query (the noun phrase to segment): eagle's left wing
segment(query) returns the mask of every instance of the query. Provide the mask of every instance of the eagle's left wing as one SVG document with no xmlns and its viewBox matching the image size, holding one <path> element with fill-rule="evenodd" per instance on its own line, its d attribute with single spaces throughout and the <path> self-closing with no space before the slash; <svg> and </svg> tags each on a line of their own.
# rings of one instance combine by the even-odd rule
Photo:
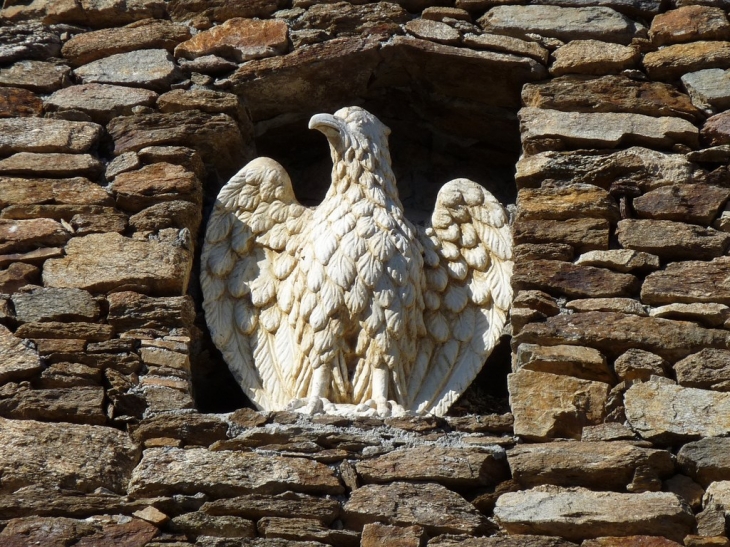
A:
<svg viewBox="0 0 730 547">
<path fill-rule="evenodd" d="M 512 298 L 511 280 L 512 268 L 512 240 L 506 212 L 493 195 L 476 183 L 466 179 L 456 179 L 446 184 L 439 192 L 430 227 L 419 230 L 418 236 L 424 248 L 424 271 L 426 279 L 424 320 L 428 334 L 419 344 L 418 356 L 409 375 L 408 389 L 410 408 L 417 412 L 442 415 L 475 378 L 500 337 Z"/>
</svg>

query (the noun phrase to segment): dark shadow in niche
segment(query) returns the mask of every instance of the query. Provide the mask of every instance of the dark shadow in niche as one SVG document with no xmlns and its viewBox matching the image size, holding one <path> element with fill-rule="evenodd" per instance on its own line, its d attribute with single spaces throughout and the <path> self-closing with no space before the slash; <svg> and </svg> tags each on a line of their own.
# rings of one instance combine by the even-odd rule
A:
<svg viewBox="0 0 730 547">
<path fill-rule="evenodd" d="M 281 163 L 290 175 L 298 199 L 305 205 L 316 206 L 329 188 L 332 165 L 327 141 L 321 133 L 307 129 L 309 118 L 316 112 L 333 112 L 341 107 L 357 105 L 369 110 L 391 128 L 390 145 L 393 166 L 398 182 L 400 197 L 412 222 L 421 223 L 430 218 L 438 191 L 445 183 L 456 178 L 469 178 L 485 186 L 504 204 L 514 204 L 516 199 L 515 166 L 521 152 L 517 114 L 519 94 L 509 106 L 495 106 L 474 100 L 439 94 L 428 86 L 415 83 L 409 86 L 380 88 L 364 97 L 353 97 L 316 111 L 292 112 L 256 123 L 256 145 L 258 155 L 271 157 Z M 199 357 L 194 363 L 193 378 L 196 404 L 201 412 L 228 412 L 251 404 L 243 394 L 209 337 L 201 310 L 197 325 L 206 333 L 201 341 Z M 509 412 L 506 376 L 510 371 L 509 337 L 503 337 L 473 384 L 462 396 L 450 414 Z M 201 244 L 208 215 L 214 199 L 211 185 L 207 188 Z M 195 296 L 200 310 L 200 298 Z"/>
</svg>

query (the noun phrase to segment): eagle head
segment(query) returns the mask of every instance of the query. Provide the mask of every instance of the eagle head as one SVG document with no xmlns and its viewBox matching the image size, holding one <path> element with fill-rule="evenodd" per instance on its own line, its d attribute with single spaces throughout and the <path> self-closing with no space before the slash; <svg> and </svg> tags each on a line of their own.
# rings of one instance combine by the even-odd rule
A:
<svg viewBox="0 0 730 547">
<path fill-rule="evenodd" d="M 318 130 L 326 136 L 330 144 L 335 159 L 345 158 L 348 150 L 362 150 L 376 154 L 380 151 L 387 151 L 388 147 L 387 140 L 391 130 L 374 116 L 367 111 L 359 107 L 346 107 L 336 111 L 333 115 L 327 114 L 317 114 L 310 119 L 309 128 Z"/>
</svg>

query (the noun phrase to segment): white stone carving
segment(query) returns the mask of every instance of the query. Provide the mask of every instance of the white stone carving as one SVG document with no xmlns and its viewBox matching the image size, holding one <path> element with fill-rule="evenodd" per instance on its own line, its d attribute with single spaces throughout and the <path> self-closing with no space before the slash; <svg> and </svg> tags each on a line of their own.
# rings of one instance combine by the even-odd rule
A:
<svg viewBox="0 0 730 547">
<path fill-rule="evenodd" d="M 320 206 L 311 209 L 297 203 L 289 177 L 281 165 L 269 158 L 256 158 L 232 178 L 221 191 L 209 221 L 202 256 L 202 284 L 206 317 L 213 339 L 245 393 L 261 410 L 292 408 L 312 412 L 391 414 L 405 411 L 443 415 L 476 376 L 502 332 L 511 300 L 512 244 L 507 215 L 496 199 L 480 185 L 465 179 L 452 180 L 440 190 L 430 226 L 419 228 L 406 219 L 397 192 L 387 141 L 390 130 L 368 111 L 350 106 L 333 114 L 313 115 L 308 127 L 321 131 L 329 141 L 334 166 L 331 186 Z"/>
</svg>

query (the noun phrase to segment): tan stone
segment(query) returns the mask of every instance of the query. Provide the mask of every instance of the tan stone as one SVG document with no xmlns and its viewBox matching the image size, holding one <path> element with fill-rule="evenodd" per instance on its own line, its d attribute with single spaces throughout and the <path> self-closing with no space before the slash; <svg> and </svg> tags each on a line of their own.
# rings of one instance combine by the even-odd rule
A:
<svg viewBox="0 0 730 547">
<path fill-rule="evenodd" d="M 514 434 L 530 440 L 543 440 L 560 437 L 580 439 L 582 426 L 593 425 L 601 422 L 605 416 L 605 405 L 611 385 L 605 383 L 583 380 L 566 376 L 526 370 L 521 370 L 508 376 L 508 385 L 510 396 L 510 404 L 514 417 Z"/>
<path fill-rule="evenodd" d="M 663 259 L 668 260 L 712 259 L 723 254 L 730 243 L 730 235 L 713 229 L 667 220 L 647 220 L 627 219 L 619 222 L 617 228 L 617 234 L 619 242 L 623 247 L 656 255 Z"/>
<path fill-rule="evenodd" d="M 730 315 L 730 307 L 723 304 L 709 303 L 692 303 L 688 304 L 674 303 L 652 309 L 650 315 L 656 317 L 662 317 L 683 320 L 689 320 L 698 322 L 711 327 L 717 327 L 724 324 Z"/>
<path fill-rule="evenodd" d="M 708 144 L 712 146 L 727 144 L 730 144 L 730 115 L 724 112 L 709 118 L 702 127 L 701 134 L 702 139 Z"/>
<path fill-rule="evenodd" d="M 45 246 L 62 245 L 71 237 L 71 233 L 57 221 L 50 219 L 39 219 L 24 220 L 6 220 L 0 219 L 0 250 L 1 254 L 29 250 L 35 247 Z"/>
<path fill-rule="evenodd" d="M 170 520 L 169 516 L 168 516 L 152 506 L 150 506 L 142 510 L 135 511 L 132 515 L 136 517 L 146 521 L 156 526 L 162 526 Z"/>
<path fill-rule="evenodd" d="M 552 346 L 541 346 L 533 344 L 522 344 L 517 347 L 517 352 L 513 360 L 513 371 L 528 370 L 569 376 L 586 380 L 610 383 L 615 383 L 615 377 L 604 356 L 595 349 L 586 347 L 562 345 Z"/>
<path fill-rule="evenodd" d="M 7 155 L 17 152 L 32 152 L 45 153 L 50 152 L 73 153 L 85 153 L 97 142 L 103 130 L 99 125 L 87 122 L 76 122 L 43 118 L 10 118 L 0 120 L 0 155 Z"/>
<path fill-rule="evenodd" d="M 444 23 L 432 20 L 420 18 L 412 20 L 406 23 L 405 27 L 406 31 L 419 38 L 445 44 L 458 44 L 461 40 L 461 35 L 456 29 Z"/>
<path fill-rule="evenodd" d="M 21 262 L 11 263 L 5 270 L 0 270 L 0 292 L 7 294 L 13 293 L 20 288 L 28 284 L 37 283 L 40 279 L 40 271 L 37 267 L 30 264 L 26 264 Z"/>
<path fill-rule="evenodd" d="M 143 420 L 132 434 L 133 439 L 140 443 L 153 438 L 165 437 L 177 439 L 188 445 L 208 446 L 214 442 L 226 438 L 228 425 L 217 416 L 193 413 L 162 415 Z"/>
<path fill-rule="evenodd" d="M 516 535 L 507 535 L 487 537 L 471 537 L 463 535 L 455 535 L 450 534 L 438 536 L 428 542 L 429 547 L 544 547 L 575 547 L 576 544 L 557 537 L 514 534 Z M 456 0 L 460 2 L 482 1 L 483 0 Z"/>
<path fill-rule="evenodd" d="M 307 519 L 272 517 L 267 516 L 257 521 L 257 527 L 259 534 L 266 538 L 278 538 L 288 541 L 316 541 L 331 545 L 336 545 L 344 547 L 356 547 L 360 545 L 358 533 L 350 530 L 341 530 L 331 529 L 315 519 Z"/>
<path fill-rule="evenodd" d="M 196 28 L 209 28 L 215 22 L 221 23 L 234 17 L 253 18 L 267 18 L 280 8 L 278 0 L 209 0 L 202 3 L 198 0 L 171 0 L 168 4 L 167 9 L 173 21 L 181 22 L 182 21 L 189 22 Z"/>
<path fill-rule="evenodd" d="M 613 221 L 618 220 L 620 216 L 617 204 L 608 192 L 593 185 L 583 184 L 570 185 L 572 186 L 522 189 L 518 192 L 517 202 L 519 219 L 542 219 L 569 220 L 578 217 L 585 217 L 602 218 Z"/>
<path fill-rule="evenodd" d="M 727 435 L 730 430 L 730 394 L 681 386 L 653 381 L 633 385 L 624 396 L 627 420 L 632 429 L 646 439 L 656 443 L 668 444 L 699 437 Z"/>
<path fill-rule="evenodd" d="M 629 298 L 591 298 L 587 299 L 578 299 L 567 302 L 565 306 L 567 309 L 579 312 L 598 311 L 606 311 L 640 315 L 644 316 L 648 315 L 641 303 L 637 300 Z"/>
<path fill-rule="evenodd" d="M 715 219 L 730 196 L 730 189 L 715 186 L 700 184 L 688 184 L 690 185 L 665 186 L 651 191 L 633 200 L 633 207 L 639 217 L 646 218 L 672 220 L 708 225 Z"/>
<path fill-rule="evenodd" d="M 571 218 L 564 220 L 532 220 L 524 219 L 518 216 L 513 225 L 513 235 L 515 243 L 519 244 L 532 243 L 564 243 L 570 245 L 579 252 L 604 249 L 608 248 L 610 223 L 604 219 L 578 218 Z"/>
<path fill-rule="evenodd" d="M 163 298 L 146 296 L 135 292 L 127 291 L 119 291 L 108 295 L 109 308 L 107 320 L 117 331 L 128 331 L 134 329 L 161 329 L 191 326 L 195 318 L 195 308 L 191 296 L 167 297 Z"/>
<path fill-rule="evenodd" d="M 361 539 L 361 547 L 379 547 L 386 545 L 393 547 L 420 547 L 425 539 L 424 530 L 421 526 L 393 526 L 375 522 L 364 526 Z"/>
<path fill-rule="evenodd" d="M 92 234 L 84 237 L 72 239 L 66 247 L 66 258 L 46 260 L 43 274 L 44 284 L 49 287 L 70 287 L 81 288 L 95 292 L 106 292 L 122 285 L 134 285 L 161 295 L 171 295 L 183 293 L 187 287 L 192 258 L 189 252 L 181 248 L 151 241 L 138 241 L 127 238 L 115 233 L 109 234 Z"/>
<path fill-rule="evenodd" d="M 618 250 L 598 251 L 592 251 L 582 254 L 574 263 L 589 266 L 605 267 L 617 271 L 626 273 L 634 270 L 645 271 L 656 270 L 660 267 L 659 257 L 646 253 L 635 251 L 628 249 L 616 249 Z"/>
<path fill-rule="evenodd" d="M 7 267 L 15 263 L 42 264 L 47 258 L 60 258 L 63 254 L 63 249 L 59 247 L 53 247 L 51 248 L 43 248 L 37 249 L 23 253 L 15 253 L 0 255 L 0 267 Z"/>
<path fill-rule="evenodd" d="M 76 289 L 54 289 L 39 288 L 28 291 L 19 292 L 12 297 L 13 305 L 17 320 L 22 323 L 28 322 L 45 321 L 95 321 L 100 314 L 99 304 L 89 293 Z"/>
<path fill-rule="evenodd" d="M 710 348 L 706 348 L 681 360 L 674 365 L 677 381 L 681 386 L 715 390 L 725 392 L 730 391 L 730 351 Z"/>
<path fill-rule="evenodd" d="M 603 537 L 584 541 L 580 547 L 680 547 L 688 543 L 681 544 L 662 537 L 641 535 L 639 536 L 617 537 Z"/>
<path fill-rule="evenodd" d="M 529 57 L 539 62 L 544 65 L 548 64 L 549 51 L 536 42 L 526 41 L 515 37 L 492 34 L 466 34 L 463 38 L 464 45 L 471 48 L 479 49 L 483 49 Z"/>
<path fill-rule="evenodd" d="M 509 534 L 524 533 L 558 535 L 569 540 L 577 541 L 619 533 L 628 536 L 639 534 L 664 536 L 681 542 L 694 526 L 694 518 L 691 512 L 674 494 L 662 492 L 634 494 L 595 492 L 582 488 L 563 488 L 546 486 L 526 491 L 504 494 L 496 501 L 495 518 Z"/>
<path fill-rule="evenodd" d="M 685 44 L 670 45 L 656 51 L 648 53 L 644 56 L 643 64 L 650 78 L 669 81 L 678 79 L 684 74 L 701 70 L 715 68 L 730 68 L 730 42 L 722 41 L 698 41 Z"/>
<path fill-rule="evenodd" d="M 95 178 L 103 172 L 103 165 L 93 156 L 86 154 L 70 154 L 48 153 L 44 154 L 21 152 L 0 161 L 0 175 L 12 175 L 46 177 L 56 177 L 81 176 Z"/>
<path fill-rule="evenodd" d="M 186 228 L 193 234 L 197 233 L 199 227 L 202 220 L 202 214 L 201 207 L 197 204 L 186 201 L 181 201 L 173 200 L 152 205 L 131 216 L 129 220 L 129 224 L 138 231 L 155 231 L 167 228 L 175 228 L 179 229 Z"/>
<path fill-rule="evenodd" d="M 0 206 L 5 207 L 16 205 L 24 205 L 48 203 L 63 204 L 70 204 L 109 205 L 113 203 L 106 191 L 98 185 L 82 177 L 58 180 L 48 179 L 25 179 L 13 177 L 0 177 Z"/>
<path fill-rule="evenodd" d="M 671 263 L 663 270 L 649 274 L 642 286 L 641 300 L 646 304 L 657 305 L 677 303 L 716 303 L 730 305 L 730 285 L 728 285 L 728 277 L 730 270 L 730 257 L 720 257 L 708 262 L 704 261 L 690 261 Z"/>
<path fill-rule="evenodd" d="M 141 462 L 134 470 L 129 487 L 130 495 L 137 498 L 145 496 L 170 495 L 174 493 L 193 494 L 201 492 L 218 497 L 253 493 L 274 494 L 289 490 L 323 494 L 339 494 L 344 491 L 333 471 L 324 465 L 304 459 L 266 456 L 251 452 L 233 452 L 229 451 L 211 452 L 205 449 L 193 448 L 185 450 L 154 448 L 145 451 Z"/>
<path fill-rule="evenodd" d="M 238 18 L 232 18 L 220 25 L 200 33 L 175 47 L 175 56 L 190 59 L 206 55 L 214 54 L 240 62 L 277 55 L 285 52 L 288 46 L 288 28 L 285 22 L 281 20 L 262 20 Z"/>
<path fill-rule="evenodd" d="M 177 78 L 179 71 L 170 53 L 163 49 L 142 49 L 124 53 L 119 53 L 90 62 L 75 69 L 74 74 L 84 84 L 96 83 L 103 84 L 112 84 L 135 87 L 143 87 L 159 92 L 167 90 L 173 81 Z"/>
<path fill-rule="evenodd" d="M 409 22 L 410 17 L 406 9 L 412 8 L 404 3 L 382 2 L 373 3 L 357 2 L 353 3 L 335 2 L 320 2 L 308 0 L 294 0 L 293 7 L 307 7 L 306 11 L 297 17 L 292 26 L 295 30 L 307 32 L 320 30 L 326 32 L 325 36 L 355 36 L 369 34 L 376 34 L 387 36 L 402 33 L 400 25 Z M 423 6 L 414 11 L 421 11 Z"/>
<path fill-rule="evenodd" d="M 188 90 L 176 89 L 163 94 L 157 99 L 157 105 L 161 112 L 168 113 L 190 110 L 199 110 L 209 113 L 222 113 L 227 114 L 241 123 L 248 122 L 248 116 L 239 97 L 233 94 L 203 89 L 194 89 Z"/>
<path fill-rule="evenodd" d="M 330 524 L 339 517 L 341 509 L 340 503 L 333 499 L 315 497 L 290 491 L 276 495 L 270 495 L 254 494 L 206 502 L 201 508 L 202 513 L 213 515 L 233 515 L 256 520 L 265 516 L 274 516 L 298 518 L 312 518 Z"/>
<path fill-rule="evenodd" d="M 186 26 L 163 20 L 144 20 L 119 28 L 104 29 L 96 31 L 79 33 L 66 42 L 62 48 L 61 53 L 69 61 L 72 66 L 80 66 L 104 57 L 120 53 L 124 53 L 140 49 L 165 49 L 171 52 L 177 44 L 190 38 L 191 34 Z"/>
<path fill-rule="evenodd" d="M 574 40 L 553 52 L 554 60 L 550 68 L 551 74 L 558 76 L 569 74 L 582 74 L 603 75 L 616 73 L 635 67 L 640 57 L 638 49 L 632 47 L 592 40 Z"/>
<path fill-rule="evenodd" d="M 16 337 L 5 327 L 0 324 L 0 383 L 5 383 L 9 381 L 16 381 L 34 376 L 43 369 L 37 352 L 28 347 L 21 339 Z"/>
<path fill-rule="evenodd" d="M 682 7 L 658 15 L 653 19 L 649 33 L 652 43 L 656 46 L 701 40 L 726 40 L 730 38 L 730 24 L 725 13 L 721 8 L 697 5 L 691 5 Z"/>
<path fill-rule="evenodd" d="M 202 197 L 202 188 L 200 182 L 194 174 L 177 165 L 162 162 L 146 166 L 136 171 L 131 171 L 119 174 L 116 178 L 112 186 L 119 207 L 123 209 L 138 212 L 161 201 L 184 200 L 199 204 Z"/>
<path fill-rule="evenodd" d="M 69 85 L 69 79 L 70 69 L 66 65 L 40 61 L 21 61 L 8 68 L 0 69 L 0 85 L 5 86 L 12 86 L 27 89 L 31 91 L 44 94 L 53 92 L 65 85 Z"/>
<path fill-rule="evenodd" d="M 599 442 L 553 442 L 541 444 L 518 446 L 508 451 L 508 459 L 513 478 L 524 488 L 530 488 L 541 485 L 570 486 L 581 486 L 594 489 L 624 491 L 634 480 L 636 474 L 648 470 L 655 482 L 655 491 L 661 487 L 661 479 L 672 475 L 675 467 L 671 452 L 638 447 L 632 443 L 615 441 Z"/>
<path fill-rule="evenodd" d="M 41 339 L 66 338 L 82 339 L 90 341 L 103 341 L 111 338 L 113 330 L 110 325 L 80 322 L 76 323 L 72 322 L 44 321 L 42 322 L 27 322 L 20 326 L 16 331 L 16 335 L 22 338 Z"/>
<path fill-rule="evenodd" d="M 37 117 L 41 115 L 43 106 L 41 99 L 36 96 L 33 92 L 24 89 L 13 87 L 2 87 L 0 90 L 0 118 L 28 117 L 29 116 Z"/>
<path fill-rule="evenodd" d="M 650 380 L 652 376 L 665 377 L 670 368 L 669 363 L 658 355 L 640 349 L 630 348 L 616 359 L 614 363 L 614 369 L 620 380 L 630 382 L 636 380 L 646 381 Z"/>
<path fill-rule="evenodd" d="M 572 264 L 567 262 L 548 260 L 535 260 L 530 262 L 517 264 L 512 278 L 513 287 L 517 290 L 530 289 L 544 290 L 550 293 L 559 293 L 571 297 L 583 297 L 587 298 L 629 296 L 638 288 L 638 279 L 630 274 L 617 273 L 606 269 Z"/>
<path fill-rule="evenodd" d="M 157 98 L 157 94 L 150 90 L 98 83 L 90 83 L 65 88 L 55 92 L 45 101 L 46 108 L 50 111 L 78 110 L 87 114 L 95 121 L 99 123 L 105 123 L 118 116 L 131 115 L 134 107 L 141 106 L 151 106 Z"/>
<path fill-rule="evenodd" d="M 60 1 L 49 1 L 45 10 L 44 24 L 63 23 L 98 28 L 126 24 L 138 20 L 150 18 L 164 19 L 165 8 L 164 3 L 159 0 L 138 0 L 134 1 L 128 0 L 121 4 L 114 0 L 96 0 L 92 2 L 85 2 L 80 5 L 76 2 Z"/>
<path fill-rule="evenodd" d="M 571 245 L 560 243 L 548 243 L 546 244 L 518 244 L 513 247 L 513 260 L 517 263 L 521 263 L 533 260 L 554 260 L 567 262 L 573 260 L 574 251 Z"/>
<path fill-rule="evenodd" d="M 198 512 L 192 512 L 177 516 L 173 518 L 169 525 L 170 530 L 179 533 L 183 533 L 192 538 L 203 536 L 239 538 L 256 537 L 256 529 L 255 525 L 252 521 L 238 517 L 230 516 L 213 516 Z"/>
<path fill-rule="evenodd" d="M 526 107 L 519 110 L 523 148 L 531 154 L 546 150 L 545 146 L 554 146 L 555 141 L 568 148 L 615 148 L 622 145 L 645 145 L 666 148 L 679 143 L 694 147 L 698 146 L 698 132 L 696 127 L 687 121 L 677 118 L 664 117 L 656 118 L 640 114 L 620 113 L 592 113 L 564 112 Z"/>
<path fill-rule="evenodd" d="M 701 328 L 694 323 L 634 315 L 605 312 L 587 312 L 576 314 L 550 317 L 543 323 L 527 325 L 513 340 L 513 345 L 521 343 L 532 343 L 544 345 L 568 344 L 589 346 L 598 349 L 608 357 L 617 357 L 622 353 L 631 348 L 641 349 L 655 353 L 672 362 L 707 347 L 727 349 L 730 342 L 730 335 L 723 330 Z"/>
<path fill-rule="evenodd" d="M 719 509 L 726 512 L 730 509 L 730 481 L 716 481 L 708 485 L 705 495 L 703 498 L 703 504 L 705 508 L 715 506 Z"/>
<path fill-rule="evenodd" d="M 699 511 L 701 508 L 704 489 L 694 481 L 685 475 L 678 474 L 664 482 L 664 491 L 672 492 L 685 502 L 695 511 Z"/>
<path fill-rule="evenodd" d="M 343 521 L 348 528 L 360 530 L 367 524 L 378 522 L 399 526 L 417 525 L 423 527 L 430 536 L 444 533 L 457 533 L 474 534 L 486 529 L 487 521 L 473 506 L 457 494 L 438 484 L 427 483 L 415 484 L 400 482 L 395 482 L 387 485 L 366 485 L 354 491 L 344 507 Z"/>
</svg>

